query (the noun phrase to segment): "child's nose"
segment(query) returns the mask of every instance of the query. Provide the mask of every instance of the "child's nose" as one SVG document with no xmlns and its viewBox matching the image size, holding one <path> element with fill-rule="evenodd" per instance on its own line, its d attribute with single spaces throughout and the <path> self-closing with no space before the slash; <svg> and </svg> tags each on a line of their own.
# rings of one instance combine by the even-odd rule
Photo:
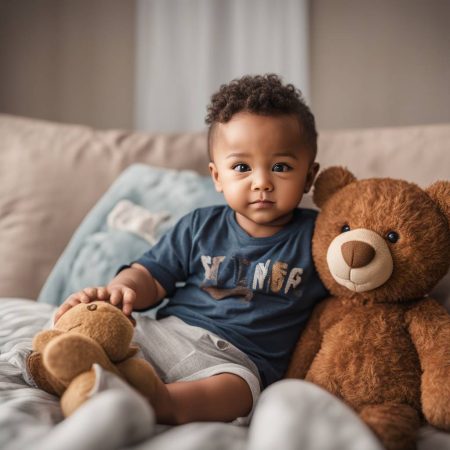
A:
<svg viewBox="0 0 450 450">
<path fill-rule="evenodd" d="M 252 190 L 259 191 L 272 191 L 273 189 L 273 185 L 270 177 L 268 174 L 261 172 L 255 172 L 254 175 L 252 182 Z"/>
</svg>

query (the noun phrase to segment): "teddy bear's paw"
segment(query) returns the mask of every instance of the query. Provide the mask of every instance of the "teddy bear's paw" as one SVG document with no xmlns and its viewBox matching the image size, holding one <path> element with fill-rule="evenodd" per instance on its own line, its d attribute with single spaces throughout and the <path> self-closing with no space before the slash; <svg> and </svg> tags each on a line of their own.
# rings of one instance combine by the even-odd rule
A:
<svg viewBox="0 0 450 450">
<path fill-rule="evenodd" d="M 45 330 L 39 333 L 33 338 L 32 345 L 34 351 L 42 353 L 49 342 L 56 337 L 62 334 L 63 333 L 59 330 Z"/>
<path fill-rule="evenodd" d="M 96 375 L 94 369 L 90 369 L 89 371 L 82 373 L 73 379 L 61 398 L 61 406 L 63 414 L 66 418 L 70 415 L 84 403 L 89 398 L 89 394 L 96 384 Z"/>
<path fill-rule="evenodd" d="M 27 358 L 26 364 L 28 373 L 31 377 L 37 387 L 53 395 L 61 395 L 65 388 L 62 384 L 49 373 L 45 368 L 42 361 L 42 354 L 38 352 L 32 352 Z"/>
<path fill-rule="evenodd" d="M 450 378 L 450 373 L 449 366 L 444 365 L 440 367 L 434 367 L 432 370 L 428 369 L 423 372 L 421 390 L 422 411 L 427 421 L 432 425 L 438 428 L 448 431 L 450 430 L 450 405 L 449 401 L 450 395 L 450 385 L 448 381 Z"/>
<path fill-rule="evenodd" d="M 415 450 L 416 433 L 420 426 L 420 418 L 418 412 L 413 408 L 408 405 L 395 403 L 384 403 L 386 404 L 370 405 L 366 406 L 360 411 L 360 415 L 363 421 L 372 429 L 382 442 L 387 450 Z"/>
<path fill-rule="evenodd" d="M 43 363 L 48 372 L 62 383 L 67 385 L 78 375 L 91 369 L 93 364 L 97 363 L 106 369 L 116 373 L 117 371 L 100 345 L 92 339 L 86 336 L 76 333 L 66 333 L 57 337 L 48 343 L 43 354 Z"/>
<path fill-rule="evenodd" d="M 450 395 L 450 389 L 448 381 L 450 378 L 447 377 L 439 382 L 435 379 L 433 383 L 429 382 L 426 386 L 422 385 L 422 409 L 425 417 L 429 424 L 446 431 L 450 431 L 450 405 L 449 401 Z"/>
</svg>

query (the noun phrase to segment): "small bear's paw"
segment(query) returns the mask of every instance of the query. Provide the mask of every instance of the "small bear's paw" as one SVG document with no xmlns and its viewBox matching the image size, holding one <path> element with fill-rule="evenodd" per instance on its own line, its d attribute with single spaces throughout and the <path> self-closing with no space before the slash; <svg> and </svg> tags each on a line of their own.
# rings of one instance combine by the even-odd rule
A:
<svg viewBox="0 0 450 450">
<path fill-rule="evenodd" d="M 84 372 L 89 371 L 94 363 L 97 363 L 106 369 L 116 371 L 102 347 L 94 340 L 86 336 L 76 333 L 67 333 L 53 339 L 46 347 L 43 354 L 43 363 L 48 372 L 66 386 L 77 376 Z"/>
<path fill-rule="evenodd" d="M 90 393 L 94 387 L 96 382 L 96 375 L 94 369 L 88 371 L 80 374 L 74 378 L 65 391 L 61 398 L 61 406 L 63 414 L 66 418 L 69 416 L 83 404 L 89 397 Z"/>
</svg>

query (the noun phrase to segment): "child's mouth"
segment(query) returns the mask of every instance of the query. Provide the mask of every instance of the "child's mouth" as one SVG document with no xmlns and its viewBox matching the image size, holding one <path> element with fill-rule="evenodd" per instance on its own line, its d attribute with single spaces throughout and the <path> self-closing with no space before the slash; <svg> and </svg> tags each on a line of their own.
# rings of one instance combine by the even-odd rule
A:
<svg viewBox="0 0 450 450">
<path fill-rule="evenodd" d="M 258 200 L 250 203 L 259 209 L 262 208 L 268 208 L 272 207 L 275 203 L 275 202 L 267 200 Z"/>
</svg>

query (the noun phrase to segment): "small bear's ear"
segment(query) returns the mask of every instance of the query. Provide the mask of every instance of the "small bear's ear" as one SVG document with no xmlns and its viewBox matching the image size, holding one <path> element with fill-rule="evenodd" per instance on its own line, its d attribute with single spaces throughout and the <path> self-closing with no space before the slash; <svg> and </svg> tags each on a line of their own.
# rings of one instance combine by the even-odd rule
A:
<svg viewBox="0 0 450 450">
<path fill-rule="evenodd" d="M 313 199 L 315 204 L 320 208 L 324 205 L 327 200 L 336 192 L 352 182 L 356 180 L 356 178 L 350 171 L 343 167 L 334 166 L 326 169 L 319 174 L 314 184 Z"/>
<path fill-rule="evenodd" d="M 431 198 L 436 204 L 441 212 L 446 218 L 450 224 L 450 181 L 437 181 L 424 190 Z"/>
</svg>

